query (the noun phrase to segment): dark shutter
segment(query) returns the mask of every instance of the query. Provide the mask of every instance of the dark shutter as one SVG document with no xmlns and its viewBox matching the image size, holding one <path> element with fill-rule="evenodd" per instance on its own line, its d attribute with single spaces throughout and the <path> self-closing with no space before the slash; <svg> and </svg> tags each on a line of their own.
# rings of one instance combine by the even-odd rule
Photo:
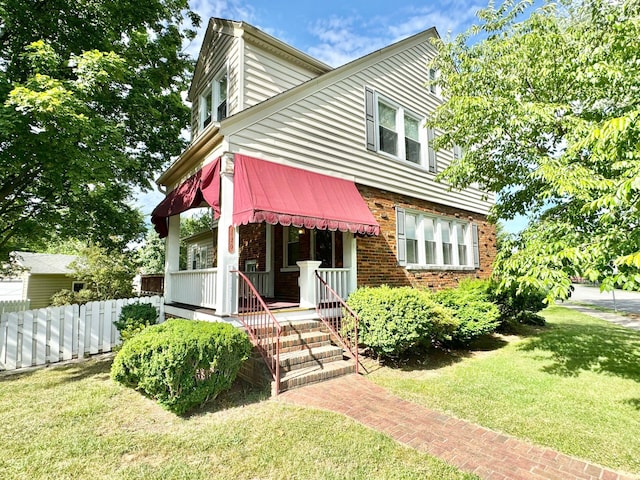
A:
<svg viewBox="0 0 640 480">
<path fill-rule="evenodd" d="M 366 139 L 367 149 L 373 151 L 377 151 L 376 144 L 375 115 L 375 98 L 373 90 L 365 86 L 365 102 L 366 124 Z"/>
<path fill-rule="evenodd" d="M 436 152 L 433 145 L 435 137 L 434 132 L 432 128 L 427 128 L 428 152 L 428 164 L 429 172 L 436 173 L 437 171 L 437 167 Z"/>
<path fill-rule="evenodd" d="M 474 264 L 475 269 L 480 267 L 479 245 L 478 226 L 475 222 L 471 225 L 472 229 L 473 254 Z"/>
<path fill-rule="evenodd" d="M 398 263 L 401 265 L 406 265 L 406 246 L 405 223 L 405 210 L 396 206 L 397 244 L 397 251 Z"/>
</svg>

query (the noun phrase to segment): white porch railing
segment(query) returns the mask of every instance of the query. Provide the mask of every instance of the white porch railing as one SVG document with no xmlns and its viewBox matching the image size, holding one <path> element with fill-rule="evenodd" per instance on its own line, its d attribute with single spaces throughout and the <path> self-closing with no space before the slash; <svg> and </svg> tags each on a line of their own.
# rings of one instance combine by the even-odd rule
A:
<svg viewBox="0 0 640 480">
<path fill-rule="evenodd" d="M 180 303 L 207 308 L 215 308 L 216 300 L 217 268 L 211 268 L 207 269 L 179 271 L 170 273 L 171 289 L 171 302 Z"/>
<path fill-rule="evenodd" d="M 259 294 L 263 297 L 272 297 L 273 295 L 271 287 L 271 277 L 270 272 L 258 271 L 251 272 L 243 272 L 245 276 L 249 279 Z"/>
<path fill-rule="evenodd" d="M 346 299 L 351 292 L 349 281 L 349 277 L 350 269 L 342 268 L 321 268 L 317 270 L 318 274 L 341 298 Z M 318 303 L 329 300 L 325 296 L 325 290 L 318 286 L 316 292 L 316 298 Z"/>
</svg>

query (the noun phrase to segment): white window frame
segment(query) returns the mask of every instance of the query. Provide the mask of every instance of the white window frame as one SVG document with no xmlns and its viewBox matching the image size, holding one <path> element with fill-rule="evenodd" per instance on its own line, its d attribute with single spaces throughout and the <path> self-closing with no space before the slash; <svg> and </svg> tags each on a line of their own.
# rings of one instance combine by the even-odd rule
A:
<svg viewBox="0 0 640 480">
<path fill-rule="evenodd" d="M 282 272 L 291 271 L 299 271 L 297 264 L 291 265 L 289 263 L 288 244 L 289 246 L 289 233 L 290 229 L 300 230 L 302 227 L 295 227 L 293 225 L 289 226 L 283 227 L 283 265 L 281 269 Z M 301 238 L 302 234 L 298 233 L 298 243 L 300 247 Z"/>
<path fill-rule="evenodd" d="M 224 118 L 219 118 L 218 113 L 218 108 L 222 102 L 221 99 L 222 97 L 220 87 L 222 79 L 227 77 L 225 96 L 225 101 L 227 101 L 226 112 L 225 119 L 228 114 L 228 99 L 229 93 L 228 68 L 225 66 L 217 72 L 213 79 L 200 96 L 199 99 L 199 132 L 203 131 L 210 123 L 219 122 Z M 207 115 L 207 109 L 203 107 L 206 105 L 207 101 L 210 102 L 210 111 Z"/>
<path fill-rule="evenodd" d="M 375 126 L 376 150 L 379 154 L 411 164 L 425 167 L 427 159 L 428 139 L 427 130 L 423 126 L 427 119 L 423 116 L 419 115 L 396 102 L 376 92 L 374 105 L 375 115 Z M 380 130 L 379 107 L 380 103 L 396 110 L 395 121 L 395 131 L 397 135 L 396 155 L 381 150 L 380 145 Z M 419 126 L 419 134 L 420 154 L 418 163 L 407 159 L 406 156 L 404 120 L 405 116 L 409 117 L 417 121 Z"/>
<path fill-rule="evenodd" d="M 439 216 L 411 209 L 403 209 L 399 222 L 405 221 L 404 226 L 398 224 L 398 242 L 405 242 L 403 249 L 398 244 L 399 263 L 408 269 L 471 270 L 477 268 L 474 264 L 474 249 L 476 245 L 473 240 L 472 229 L 472 222 L 450 217 Z M 408 251 L 406 244 L 406 216 L 412 216 L 416 218 L 417 256 L 418 262 L 408 262 Z M 433 222 L 435 245 L 435 263 L 426 263 L 426 246 L 425 223 L 428 219 Z M 445 224 L 449 224 L 451 249 L 451 264 L 444 264 L 443 231 Z M 467 255 L 467 260 L 465 264 L 460 263 L 458 246 L 462 244 L 466 247 Z M 458 238 L 458 224 L 463 226 L 463 239 Z"/>
<path fill-rule="evenodd" d="M 430 93 L 431 93 L 437 97 L 441 98 L 441 89 L 439 85 L 437 84 L 431 84 L 430 83 L 429 88 Z M 429 68 L 429 73 L 428 71 L 430 81 L 437 81 L 440 75 L 440 73 L 437 69 L 433 68 Z"/>
</svg>

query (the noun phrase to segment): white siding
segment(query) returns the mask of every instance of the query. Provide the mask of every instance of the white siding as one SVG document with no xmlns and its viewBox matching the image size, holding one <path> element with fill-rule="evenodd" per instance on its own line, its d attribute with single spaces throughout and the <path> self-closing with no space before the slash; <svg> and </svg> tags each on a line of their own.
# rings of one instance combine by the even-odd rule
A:
<svg viewBox="0 0 640 480">
<path fill-rule="evenodd" d="M 244 49 L 244 66 L 245 76 L 244 107 L 247 108 L 274 96 L 317 76 L 317 74 L 301 66 L 270 53 L 246 41 Z"/>
<path fill-rule="evenodd" d="M 200 268 L 212 268 L 216 264 L 215 259 L 217 252 L 217 245 L 214 244 L 214 232 L 208 232 L 208 233 L 195 237 L 191 238 L 185 242 L 187 247 L 187 261 L 186 270 L 193 270 L 193 255 L 194 247 L 203 248 L 207 248 L 207 254 L 206 265 L 201 265 Z M 215 234 L 217 235 L 217 230 L 214 230 Z"/>
<path fill-rule="evenodd" d="M 426 116 L 435 109 L 439 101 L 424 85 L 428 74 L 425 64 L 434 53 L 432 46 L 426 40 L 393 56 L 385 58 L 348 76 L 338 76 L 335 82 L 325 86 L 292 103 L 283 103 L 283 107 L 228 137 L 231 151 L 323 172 L 332 171 L 351 177 L 358 183 L 479 213 L 487 213 L 492 201 L 484 199 L 485 193 L 476 189 L 467 189 L 463 191 L 448 191 L 448 186 L 434 182 L 434 175 L 428 172 L 427 166 L 420 166 L 366 150 L 364 92 L 365 85 L 416 113 Z M 452 151 L 438 151 L 438 172 L 452 160 Z M 323 85 L 321 76 L 317 83 Z"/>
</svg>

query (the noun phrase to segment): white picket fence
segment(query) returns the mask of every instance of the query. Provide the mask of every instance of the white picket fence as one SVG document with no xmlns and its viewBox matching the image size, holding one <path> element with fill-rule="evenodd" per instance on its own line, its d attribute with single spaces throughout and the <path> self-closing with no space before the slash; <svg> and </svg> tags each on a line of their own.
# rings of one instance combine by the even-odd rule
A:
<svg viewBox="0 0 640 480">
<path fill-rule="evenodd" d="M 10 312 L 15 312 L 28 310 L 30 307 L 30 300 L 5 300 L 0 302 L 0 315 Z"/>
<path fill-rule="evenodd" d="M 147 297 L 91 302 L 84 305 L 74 305 L 5 313 L 0 316 L 0 369 L 9 370 L 58 362 L 111 351 L 114 346 L 120 343 L 119 333 L 112 323 L 118 319 L 122 306 L 135 302 L 150 303 L 159 310 L 159 321 L 164 320 L 164 301 L 162 296 Z"/>
</svg>

